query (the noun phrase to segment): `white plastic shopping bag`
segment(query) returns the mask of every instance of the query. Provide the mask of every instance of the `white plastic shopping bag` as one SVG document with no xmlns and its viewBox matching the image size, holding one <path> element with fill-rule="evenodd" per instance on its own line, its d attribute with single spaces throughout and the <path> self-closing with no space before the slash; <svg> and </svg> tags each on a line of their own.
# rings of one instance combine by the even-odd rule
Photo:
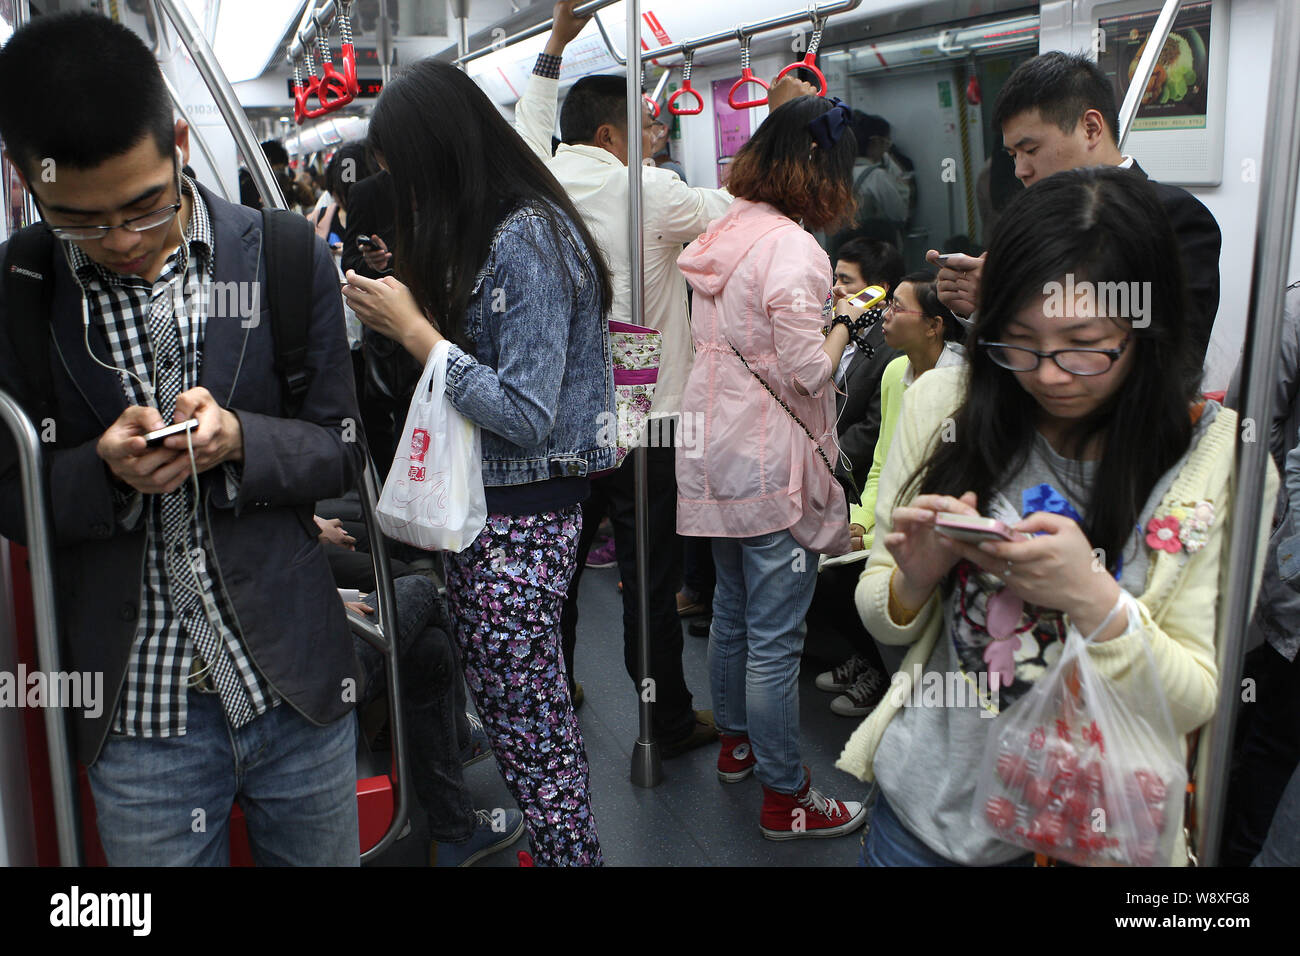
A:
<svg viewBox="0 0 1300 956">
<path fill-rule="evenodd" d="M 377 524 L 388 537 L 427 550 L 462 551 L 473 542 L 485 526 L 487 511 L 481 468 L 481 438 L 479 428 L 460 414 L 444 394 L 449 344 L 443 339 L 431 351 L 411 402 L 400 442 L 376 509 Z"/>
<path fill-rule="evenodd" d="M 1078 865 L 1169 865 L 1173 853 L 1186 778 L 1181 745 L 1132 599 L 1124 595 L 1130 625 L 1125 639 L 1145 642 L 1122 685 L 1103 676 L 1091 660 L 1086 639 L 1071 626 L 1061 658 L 992 725 L 980 772 L 971 823 L 1007 842 Z"/>
</svg>

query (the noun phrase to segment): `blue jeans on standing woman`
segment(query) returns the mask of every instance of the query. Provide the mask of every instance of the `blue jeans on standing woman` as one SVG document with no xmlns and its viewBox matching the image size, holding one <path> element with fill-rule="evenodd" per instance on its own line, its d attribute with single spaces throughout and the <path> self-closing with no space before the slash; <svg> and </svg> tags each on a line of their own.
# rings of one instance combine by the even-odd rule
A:
<svg viewBox="0 0 1300 956">
<path fill-rule="evenodd" d="M 787 530 L 746 538 L 713 538 L 713 551 L 716 573 L 709 651 L 710 680 L 716 725 L 721 733 L 748 736 L 756 759 L 755 774 L 764 785 L 782 793 L 795 793 L 803 786 L 805 776 L 800 755 L 798 673 L 806 632 L 804 621 L 816 584 L 818 555 L 802 548 Z"/>
</svg>

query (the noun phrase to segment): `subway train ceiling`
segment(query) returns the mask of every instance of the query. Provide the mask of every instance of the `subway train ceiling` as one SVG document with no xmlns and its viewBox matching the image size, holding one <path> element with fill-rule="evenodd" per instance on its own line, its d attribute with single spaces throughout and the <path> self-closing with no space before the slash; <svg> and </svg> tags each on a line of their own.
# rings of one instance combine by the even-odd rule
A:
<svg viewBox="0 0 1300 956">
<path fill-rule="evenodd" d="M 551 18 L 553 0 L 355 0 L 351 11 L 363 94 L 347 112 L 354 115 L 367 114 L 378 91 L 383 50 L 395 69 L 431 54 L 449 62 L 457 56 L 455 10 L 463 3 L 469 13 L 469 49 L 479 49 Z M 242 105 L 254 116 L 279 116 L 291 110 L 290 66 L 284 53 L 306 9 L 305 0 L 182 0 L 207 36 Z M 1038 15 L 1038 4 L 1012 0 L 868 0 L 858 10 L 830 18 L 822 46 L 832 48 L 900 33 L 1020 14 Z M 739 24 L 791 13 L 807 6 L 799 0 L 748 0 L 744 7 L 693 0 L 642 0 L 643 38 L 648 47 L 717 32 Z M 31 0 L 32 10 L 41 14 L 89 8 L 116 15 L 159 49 L 160 57 L 183 56 L 169 23 L 159 36 L 159 12 L 152 0 Z M 532 59 L 545 43 L 542 36 L 477 60 L 470 72 L 474 75 Z M 619 54 L 625 44 L 625 7 L 620 1 L 599 12 Z M 579 42 L 589 44 L 590 73 L 619 69 L 590 26 Z M 790 45 L 789 34 L 778 31 L 755 38 L 753 50 L 756 56 Z M 737 44 L 731 43 L 700 51 L 695 63 L 705 65 L 737 57 Z M 0 0 L 0 18 L 11 23 L 14 0 Z M 331 43 L 337 60 L 338 33 L 331 31 Z M 387 37 L 380 5 L 386 3 Z M 368 78 L 373 84 L 367 97 L 363 82 Z M 506 104 L 513 99 L 508 95 L 495 97 Z"/>
</svg>

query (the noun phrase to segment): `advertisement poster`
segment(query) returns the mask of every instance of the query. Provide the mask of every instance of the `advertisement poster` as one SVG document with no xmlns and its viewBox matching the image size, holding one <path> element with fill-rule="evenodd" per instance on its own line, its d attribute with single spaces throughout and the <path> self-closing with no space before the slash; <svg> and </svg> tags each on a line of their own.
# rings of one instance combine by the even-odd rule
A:
<svg viewBox="0 0 1300 956">
<path fill-rule="evenodd" d="M 729 103 L 729 92 L 739 77 L 714 81 L 712 87 L 715 123 L 718 171 L 718 188 L 724 186 L 730 161 L 751 136 L 750 110 L 733 110 Z"/>
<path fill-rule="evenodd" d="M 1175 20 L 1173 29 L 1157 62 L 1132 126 L 1133 131 L 1205 129 L 1207 125 L 1207 113 L 1211 1 L 1186 3 Z M 1117 103 L 1122 103 L 1159 12 L 1157 7 L 1150 11 L 1101 19 L 1098 23 L 1105 44 L 1098 54 L 1098 63 L 1114 85 Z"/>
</svg>

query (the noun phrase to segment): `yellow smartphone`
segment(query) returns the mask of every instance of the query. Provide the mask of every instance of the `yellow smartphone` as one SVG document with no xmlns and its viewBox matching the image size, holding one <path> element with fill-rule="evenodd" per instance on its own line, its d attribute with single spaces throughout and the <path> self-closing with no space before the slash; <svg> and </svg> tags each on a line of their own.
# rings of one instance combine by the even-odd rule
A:
<svg viewBox="0 0 1300 956">
<path fill-rule="evenodd" d="M 888 294 L 886 290 L 879 286 L 872 285 L 852 296 L 847 297 L 847 301 L 855 307 L 865 309 L 872 308 L 883 300 Z"/>
</svg>

